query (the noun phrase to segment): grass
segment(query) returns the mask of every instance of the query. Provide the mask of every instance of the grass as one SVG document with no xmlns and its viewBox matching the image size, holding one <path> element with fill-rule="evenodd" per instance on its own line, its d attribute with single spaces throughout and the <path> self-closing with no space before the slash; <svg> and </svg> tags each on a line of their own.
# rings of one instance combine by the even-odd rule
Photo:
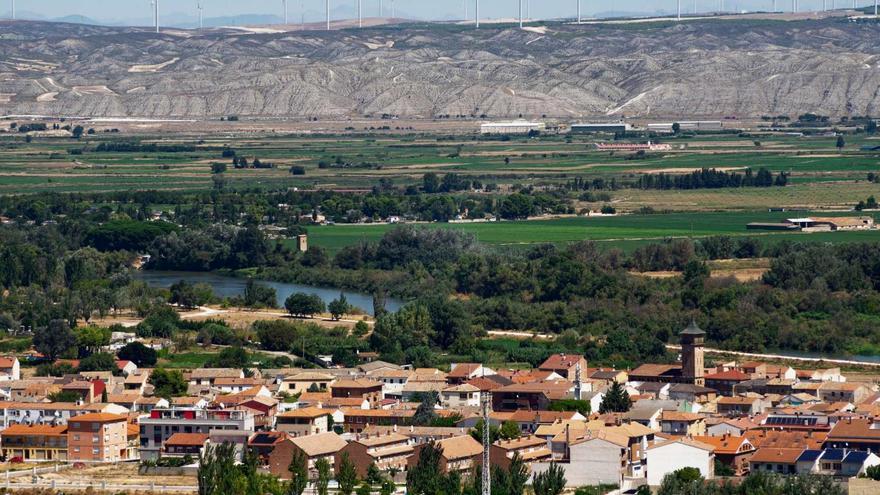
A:
<svg viewBox="0 0 880 495">
<path fill-rule="evenodd" d="M 602 246 L 630 251 L 642 245 L 664 239 L 678 237 L 699 238 L 719 235 L 756 237 L 765 242 L 796 241 L 819 242 L 847 242 L 880 241 L 880 231 L 817 233 L 812 234 L 781 232 L 748 231 L 745 226 L 751 222 L 773 222 L 804 213 L 771 213 L 765 212 L 712 212 L 645 215 L 630 215 L 614 217 L 568 218 L 551 220 L 455 224 L 422 224 L 427 228 L 442 228 L 472 233 L 480 243 L 498 246 L 528 246 L 545 243 L 566 244 L 586 240 L 597 241 Z M 395 226 L 386 224 L 370 225 L 338 225 L 314 227 L 309 229 L 310 243 L 335 252 L 344 247 L 364 241 L 375 241 Z"/>
</svg>

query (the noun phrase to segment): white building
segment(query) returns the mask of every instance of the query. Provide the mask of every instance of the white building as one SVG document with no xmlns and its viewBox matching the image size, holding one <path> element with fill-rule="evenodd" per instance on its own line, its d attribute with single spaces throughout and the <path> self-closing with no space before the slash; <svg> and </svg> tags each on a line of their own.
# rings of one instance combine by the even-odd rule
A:
<svg viewBox="0 0 880 495">
<path fill-rule="evenodd" d="M 482 124 L 480 128 L 481 134 L 488 135 L 523 135 L 528 134 L 533 131 L 538 132 L 546 131 L 546 124 L 542 122 L 531 122 L 523 120 L 517 120 L 509 122 L 495 122 Z"/>
<path fill-rule="evenodd" d="M 666 475 L 683 468 L 690 467 L 698 469 L 704 478 L 711 480 L 714 476 L 714 448 L 706 444 L 685 438 L 654 444 L 647 449 L 647 481 L 649 486 L 659 486 Z"/>
<path fill-rule="evenodd" d="M 442 405 L 447 409 L 453 410 L 465 407 L 480 407 L 480 389 L 473 385 L 466 384 L 445 388 L 440 394 L 440 400 Z"/>
</svg>

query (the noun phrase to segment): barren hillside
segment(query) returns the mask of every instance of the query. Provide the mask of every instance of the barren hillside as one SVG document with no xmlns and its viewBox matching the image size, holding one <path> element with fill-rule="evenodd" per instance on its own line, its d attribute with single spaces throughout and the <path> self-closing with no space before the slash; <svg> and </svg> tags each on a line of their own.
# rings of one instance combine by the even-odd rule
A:
<svg viewBox="0 0 880 495">
<path fill-rule="evenodd" d="M 144 30 L 30 22 L 0 22 L 0 114 L 43 114 L 65 116 L 108 116 L 209 118 L 223 116 L 344 118 L 350 116 L 392 114 L 411 117 L 470 114 L 494 117 L 528 116 L 577 117 L 613 115 L 640 116 L 754 116 L 813 112 L 830 116 L 880 114 L 880 26 L 848 23 L 844 18 L 794 22 L 710 20 L 646 25 L 550 25 L 545 33 L 490 26 L 479 30 L 464 27 L 413 25 L 327 32 L 251 33 L 231 30 L 148 32 Z"/>
</svg>

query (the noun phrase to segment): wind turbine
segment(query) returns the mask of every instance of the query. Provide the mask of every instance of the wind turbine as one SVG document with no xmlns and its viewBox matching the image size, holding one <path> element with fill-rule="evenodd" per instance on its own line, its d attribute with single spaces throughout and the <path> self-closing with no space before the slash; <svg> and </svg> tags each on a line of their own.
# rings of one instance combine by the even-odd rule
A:
<svg viewBox="0 0 880 495">
<path fill-rule="evenodd" d="M 396 17 L 395 7 L 394 0 L 390 0 L 391 2 L 391 17 L 392 19 Z"/>
<path fill-rule="evenodd" d="M 680 21 L 681 19 L 681 0 L 677 0 L 677 20 Z"/>
<path fill-rule="evenodd" d="M 199 25 L 199 30 L 203 29 L 203 6 L 201 0 L 197 0 L 198 19 Z"/>
<path fill-rule="evenodd" d="M 479 0 L 475 0 L 475 27 L 478 28 L 480 27 Z"/>
<path fill-rule="evenodd" d="M 16 19 L 15 0 L 11 0 L 11 19 L 14 20 Z"/>
<path fill-rule="evenodd" d="M 577 24 L 581 24 L 582 20 L 581 9 L 581 0 L 576 0 L 577 4 Z"/>
<path fill-rule="evenodd" d="M 380 0 L 378 1 L 379 13 L 379 14 L 380 19 L 383 15 L 383 5 L 382 0 Z"/>
<path fill-rule="evenodd" d="M 283 14 L 283 19 L 284 25 L 288 25 L 288 5 L 287 0 L 282 0 Z"/>
<path fill-rule="evenodd" d="M 329 31 L 331 27 L 330 8 L 330 0 L 325 0 L 326 22 L 326 30 Z"/>
<path fill-rule="evenodd" d="M 152 0 L 152 3 L 154 11 L 155 30 L 157 34 L 158 33 L 160 32 L 160 28 L 159 7 L 159 0 Z"/>
<path fill-rule="evenodd" d="M 878 4 L 880 4 L 880 1 L 876 0 L 874 2 L 874 16 L 877 17 L 878 15 Z"/>
<path fill-rule="evenodd" d="M 523 18 L 523 0 L 519 0 L 519 29 L 523 29 L 524 25 Z"/>
<path fill-rule="evenodd" d="M 359 28 L 363 28 L 362 17 L 362 9 L 361 0 L 357 0 L 358 23 Z"/>
</svg>

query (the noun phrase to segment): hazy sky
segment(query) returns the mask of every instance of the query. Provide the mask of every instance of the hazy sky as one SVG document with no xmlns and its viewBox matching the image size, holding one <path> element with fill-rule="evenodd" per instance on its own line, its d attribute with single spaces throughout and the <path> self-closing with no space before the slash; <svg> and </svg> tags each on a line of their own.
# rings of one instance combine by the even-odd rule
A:
<svg viewBox="0 0 880 495">
<path fill-rule="evenodd" d="M 104 21 L 137 21 L 147 20 L 151 17 L 149 0 L 16 0 L 17 11 L 22 14 L 32 13 L 48 17 L 61 17 L 71 15 L 81 15 Z M 474 0 L 393 0 L 398 13 L 426 19 L 443 19 L 452 16 L 463 17 L 464 3 L 467 2 L 469 14 L 473 14 Z M 260 14 L 281 15 L 281 0 L 203 0 L 205 17 L 232 16 L 246 14 Z M 673 11 L 677 0 L 580 0 L 585 15 L 601 12 L 633 12 L 652 13 L 660 10 Z M 574 15 L 577 0 L 531 0 L 532 16 L 536 18 L 550 18 Z M 515 17 L 519 0 L 480 0 L 481 18 Z M 167 16 L 196 15 L 196 0 L 160 0 L 161 10 Z M 294 18 L 299 17 L 300 9 L 316 14 L 323 11 L 324 0 L 288 0 L 290 16 Z M 730 10 L 769 10 L 772 0 L 725 0 L 726 8 Z M 352 12 L 357 0 L 331 0 L 332 8 L 337 12 Z M 362 0 L 365 16 L 377 15 L 379 0 Z M 698 11 L 717 10 L 720 0 L 697 0 Z M 822 0 L 800 0 L 801 8 L 808 9 L 821 4 Z M 693 10 L 694 0 L 682 0 L 683 9 L 687 12 Z M 0 12 L 8 11 L 11 0 L 0 0 Z M 790 8 L 791 0 L 779 0 L 780 7 Z M 390 12 L 391 0 L 383 0 L 387 16 Z M 849 5 L 850 0 L 837 0 L 839 5 Z M 870 0 L 859 0 L 859 4 L 866 5 Z"/>
</svg>

